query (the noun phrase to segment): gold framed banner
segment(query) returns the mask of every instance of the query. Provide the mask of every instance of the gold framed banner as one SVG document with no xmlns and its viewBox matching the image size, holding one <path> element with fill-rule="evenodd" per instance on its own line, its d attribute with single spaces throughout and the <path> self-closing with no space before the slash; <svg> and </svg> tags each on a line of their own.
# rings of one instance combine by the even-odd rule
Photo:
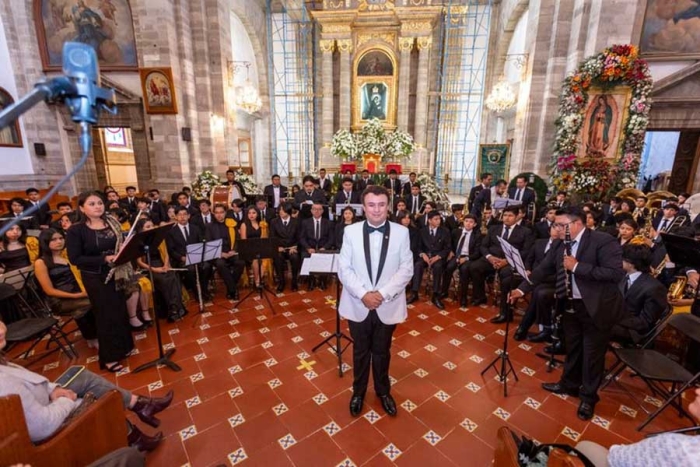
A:
<svg viewBox="0 0 700 467">
<path fill-rule="evenodd" d="M 178 114 L 173 76 L 171 68 L 158 67 L 156 68 L 140 68 L 140 74 L 145 108 L 147 114 Z"/>
<path fill-rule="evenodd" d="M 386 129 L 394 129 L 396 124 L 397 76 L 398 70 L 395 56 L 390 48 L 380 45 L 374 45 L 357 55 L 353 69 L 352 130 L 360 130 L 370 119 L 377 118 Z"/>
<path fill-rule="evenodd" d="M 624 128 L 628 118 L 632 91 L 630 86 L 619 86 L 609 89 L 591 87 L 588 94 L 589 98 L 583 116 L 583 123 L 580 135 L 581 142 L 577 154 L 578 159 L 588 157 L 596 159 L 617 160 L 621 154 Z"/>
<path fill-rule="evenodd" d="M 505 143 L 501 144 L 480 144 L 479 149 L 479 156 L 476 181 L 481 174 L 487 172 L 492 174 L 495 182 L 500 179 L 508 180 L 508 176 L 510 160 L 510 143 Z"/>
</svg>

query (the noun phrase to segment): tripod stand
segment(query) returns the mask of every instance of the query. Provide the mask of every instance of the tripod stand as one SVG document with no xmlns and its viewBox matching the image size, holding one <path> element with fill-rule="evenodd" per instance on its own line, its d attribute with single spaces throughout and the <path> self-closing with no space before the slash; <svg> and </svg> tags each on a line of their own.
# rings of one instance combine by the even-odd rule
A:
<svg viewBox="0 0 700 467">
<path fill-rule="evenodd" d="M 257 239 L 239 240 L 239 253 L 244 261 L 250 261 L 257 260 L 258 276 L 260 279 L 260 284 L 252 289 L 237 303 L 236 307 L 240 308 L 243 303 L 254 294 L 259 294 L 260 300 L 264 298 L 274 315 L 276 315 L 274 307 L 268 295 L 269 294 L 276 298 L 276 295 L 265 283 L 263 279 L 262 262 L 263 259 L 273 259 L 277 253 L 277 247 L 279 243 L 278 239 L 262 238 L 255 238 Z M 241 244 L 244 247 L 240 248 Z"/>
<path fill-rule="evenodd" d="M 199 265 L 216 259 L 221 257 L 222 239 L 210 242 L 204 241 L 200 243 L 187 245 L 186 260 L 186 266 L 195 265 L 195 288 L 196 288 L 199 313 L 197 318 L 193 323 L 192 328 L 197 327 L 204 313 L 204 307 Z"/>
<path fill-rule="evenodd" d="M 340 281 L 335 273 L 336 279 L 336 326 L 335 333 L 329 336 L 323 341 L 315 346 L 312 350 L 313 353 L 325 344 L 329 346 L 335 353 L 338 359 L 338 366 L 339 376 L 343 377 L 342 360 L 342 355 L 349 345 L 353 343 L 353 340 L 341 331 L 340 322 L 339 306 L 340 300 Z M 346 339 L 348 342 L 343 348 L 342 339 Z M 335 339 L 335 345 L 330 343 Z"/>
<path fill-rule="evenodd" d="M 510 360 L 508 352 L 508 343 L 510 320 L 506 319 L 506 324 L 504 340 L 502 352 L 481 372 L 481 377 L 492 367 L 497 371 L 500 382 L 502 382 L 504 391 L 504 397 L 507 397 L 507 376 L 512 373 L 516 381 L 518 381 L 518 377 Z M 512 308 L 512 304 L 508 303 L 507 306 L 507 316 L 512 316 L 513 312 Z M 500 370 L 496 367 L 500 361 Z"/>
<path fill-rule="evenodd" d="M 557 343 L 561 340 L 560 334 L 561 330 L 561 312 L 559 311 L 560 305 L 560 299 L 558 299 L 552 312 L 552 332 L 551 336 L 552 340 L 551 349 L 552 347 L 552 353 L 548 354 L 538 352 L 535 356 L 547 360 L 546 370 L 549 374 L 558 365 L 564 365 L 563 361 L 556 358 L 555 351 L 557 347 Z"/>
</svg>

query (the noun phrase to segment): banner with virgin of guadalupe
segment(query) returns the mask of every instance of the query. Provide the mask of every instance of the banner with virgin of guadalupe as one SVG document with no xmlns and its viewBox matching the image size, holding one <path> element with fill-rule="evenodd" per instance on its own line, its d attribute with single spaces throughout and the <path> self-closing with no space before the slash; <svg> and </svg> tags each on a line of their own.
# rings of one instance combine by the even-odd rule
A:
<svg viewBox="0 0 700 467">
<path fill-rule="evenodd" d="M 583 158 L 608 159 L 612 160 L 619 158 L 619 150 L 622 140 L 622 133 L 627 116 L 631 92 L 630 87 L 620 87 L 612 89 L 591 89 L 589 93 L 589 100 L 583 116 L 583 124 L 581 134 L 581 144 L 579 148 L 578 157 Z"/>
</svg>

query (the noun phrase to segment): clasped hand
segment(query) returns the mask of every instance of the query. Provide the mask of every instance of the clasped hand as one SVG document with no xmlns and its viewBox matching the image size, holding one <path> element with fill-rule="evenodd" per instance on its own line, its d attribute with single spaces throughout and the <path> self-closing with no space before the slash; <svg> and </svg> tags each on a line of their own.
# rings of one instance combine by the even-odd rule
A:
<svg viewBox="0 0 700 467">
<path fill-rule="evenodd" d="M 52 402 L 57 400 L 59 398 L 64 397 L 69 399 L 73 401 L 77 401 L 77 394 L 69 389 L 65 389 L 60 387 L 56 387 L 50 395 L 50 399 Z"/>
<path fill-rule="evenodd" d="M 380 292 L 376 291 L 370 291 L 365 294 L 362 298 L 363 304 L 370 310 L 374 309 L 375 310 L 383 303 L 384 299 Z"/>
</svg>

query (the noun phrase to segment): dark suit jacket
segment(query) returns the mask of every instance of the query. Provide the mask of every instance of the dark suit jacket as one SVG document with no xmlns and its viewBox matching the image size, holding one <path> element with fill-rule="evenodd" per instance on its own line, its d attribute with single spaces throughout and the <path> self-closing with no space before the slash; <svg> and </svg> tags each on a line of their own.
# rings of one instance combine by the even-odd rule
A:
<svg viewBox="0 0 700 467">
<path fill-rule="evenodd" d="M 34 213 L 33 216 L 35 220 L 37 227 L 41 225 L 49 225 L 52 217 L 50 213 L 49 214 L 50 208 L 48 204 L 49 203 L 45 203 L 40 206 L 39 210 Z M 33 207 L 33 203 L 27 201 L 25 211 Z"/>
<path fill-rule="evenodd" d="M 186 255 L 187 245 L 198 243 L 201 243 L 205 238 L 203 231 L 196 224 L 188 223 L 189 236 L 186 242 L 178 223 L 174 225 L 166 238 L 166 244 L 171 263 L 175 267 L 183 267 L 184 263 L 180 259 Z"/>
<path fill-rule="evenodd" d="M 332 187 L 332 180 L 331 178 L 327 176 L 324 181 L 319 178 L 319 187 L 321 190 L 325 192 L 326 197 L 329 197 Z"/>
<path fill-rule="evenodd" d="M 549 239 L 550 235 L 550 228 L 549 223 L 546 219 L 536 223 L 534 227 L 536 238 L 541 239 Z"/>
<path fill-rule="evenodd" d="M 128 196 L 120 199 L 120 203 L 127 209 L 130 214 L 136 214 L 137 210 L 136 199 L 135 196 L 130 203 Z"/>
<path fill-rule="evenodd" d="M 335 205 L 342 205 L 347 204 L 346 194 L 343 190 L 339 190 L 334 197 Z M 360 202 L 361 192 L 354 190 L 350 191 L 350 198 L 349 203 L 354 204 L 359 204 Z"/>
<path fill-rule="evenodd" d="M 228 227 L 223 223 L 217 221 L 212 217 L 212 222 L 206 225 L 204 230 L 207 241 L 213 241 L 221 239 L 222 241 L 222 252 L 225 253 L 231 251 L 231 239 L 229 234 Z"/>
<path fill-rule="evenodd" d="M 451 231 L 454 231 L 458 229 L 460 229 L 462 224 L 460 220 L 456 219 L 454 215 L 450 215 L 450 216 L 446 218 L 443 225 Z"/>
<path fill-rule="evenodd" d="M 274 205 L 274 189 L 272 183 L 264 188 L 263 193 L 267 199 L 269 207 Z M 284 199 L 288 196 L 288 190 L 286 186 L 280 185 L 279 190 L 280 203 L 282 203 Z"/>
<path fill-rule="evenodd" d="M 549 242 L 549 238 L 544 239 L 537 239 L 527 255 L 527 257 L 523 258 L 526 270 L 532 271 L 537 268 L 547 255 L 555 251 L 558 247 L 560 240 L 553 240 L 552 244 L 549 250 L 545 253 L 546 246 Z M 556 275 L 550 275 L 543 280 L 543 283 L 554 284 L 556 283 Z"/>
<path fill-rule="evenodd" d="M 655 218 L 652 224 L 654 229 L 657 231 L 662 223 L 663 216 L 662 216 L 656 219 Z M 673 229 L 674 230 L 670 233 L 675 233 L 676 230 L 681 227 L 688 225 L 688 222 L 687 217 L 682 223 L 680 222 L 676 222 L 676 224 Z M 673 220 L 669 221 L 665 227 L 667 231 L 673 222 Z M 675 220 L 678 216 L 676 216 Z"/>
<path fill-rule="evenodd" d="M 411 213 L 413 213 L 413 203 L 414 199 L 412 195 L 409 194 L 409 196 L 405 198 L 406 202 L 407 210 Z M 417 212 L 420 212 L 424 202 L 425 202 L 427 198 L 423 195 L 419 195 L 418 198 L 418 205 Z"/>
<path fill-rule="evenodd" d="M 364 178 L 360 178 L 355 182 L 354 189 L 355 190 L 361 193 L 368 187 L 366 186 L 372 185 L 375 183 L 369 178 L 366 180 L 362 179 Z"/>
<path fill-rule="evenodd" d="M 471 231 L 469 242 L 469 261 L 475 261 L 481 257 L 480 247 L 481 248 L 482 237 L 478 229 L 476 228 Z M 457 228 L 452 233 L 452 244 L 451 248 L 456 257 L 459 257 L 461 252 L 459 249 L 460 245 L 459 245 L 463 232 L 463 228 Z"/>
<path fill-rule="evenodd" d="M 393 196 L 396 197 L 401 195 L 402 189 L 401 182 L 397 177 L 393 182 Z M 386 188 L 391 192 L 392 190 L 392 182 L 391 178 L 387 178 L 382 185 Z"/>
<path fill-rule="evenodd" d="M 410 247 L 413 254 L 414 263 L 419 259 L 420 249 L 421 235 L 421 231 L 416 227 L 412 225 L 408 227 L 409 233 L 410 243 Z"/>
<path fill-rule="evenodd" d="M 468 199 L 468 205 L 467 207 L 469 212 L 471 212 L 475 201 L 477 197 L 484 188 L 482 184 L 481 183 L 479 184 L 474 186 L 470 191 L 470 193 Z"/>
<path fill-rule="evenodd" d="M 205 221 L 203 216 L 201 212 L 194 215 L 192 215 L 189 221 L 190 223 L 196 225 L 203 232 L 205 232 L 206 226 Z M 214 215 L 210 210 L 209 215 L 209 224 L 215 221 Z"/>
<path fill-rule="evenodd" d="M 624 312 L 624 299 L 619 287 L 619 282 L 624 278 L 625 274 L 622 268 L 622 250 L 617 239 L 607 234 L 586 229 L 581 239 L 581 243 L 578 247 L 576 256 L 578 263 L 574 277 L 587 311 L 598 328 L 607 328 L 619 322 Z M 548 254 L 539 266 L 532 272 L 530 279 L 535 286 L 543 283 L 546 278 L 557 273 L 557 269 L 563 268 L 564 245 L 562 241 L 552 255 Z M 532 290 L 533 286 L 524 281 L 517 287 L 524 292 Z"/>
<path fill-rule="evenodd" d="M 160 200 L 156 202 L 151 202 L 149 209 L 150 209 L 150 214 L 153 221 L 156 225 L 164 222 L 168 222 L 169 220 L 167 213 L 167 206 Z"/>
<path fill-rule="evenodd" d="M 326 200 L 323 190 L 314 190 L 310 196 L 305 190 L 298 191 L 294 198 L 294 203 L 299 209 L 306 201 L 310 200 L 316 203 L 326 204 Z"/>
<path fill-rule="evenodd" d="M 309 218 L 302 221 L 299 243 L 303 250 L 307 250 L 311 248 L 316 249 L 332 249 L 335 235 L 334 226 L 328 219 L 321 217 L 321 230 L 318 241 L 315 238 L 314 224 L 315 220 L 313 218 Z"/>
<path fill-rule="evenodd" d="M 651 329 L 661 316 L 668 306 L 665 287 L 657 280 L 647 273 L 642 273 L 634 282 L 628 290 L 626 295 L 624 295 L 624 289 L 627 279 L 626 275 L 619 283 L 619 290 L 624 296 L 625 312 L 619 324 L 623 327 L 630 329 L 641 335 L 645 334 Z"/>
<path fill-rule="evenodd" d="M 534 235 L 531 230 L 525 227 L 514 225 L 511 229 L 507 241 L 514 247 L 519 250 L 523 259 L 527 256 L 534 242 Z M 503 233 L 503 225 L 497 225 L 490 228 L 486 237 L 482 242 L 481 248 L 481 252 L 484 257 L 491 255 L 501 259 L 505 258 L 502 248 L 498 239 Z"/>
<path fill-rule="evenodd" d="M 410 197 L 411 195 L 411 189 L 413 185 L 417 183 L 418 182 L 412 183 L 411 184 L 410 180 L 403 184 L 402 192 L 404 197 Z"/>
<path fill-rule="evenodd" d="M 241 211 L 236 215 L 232 209 L 229 209 L 226 214 L 226 218 L 234 219 L 236 221 L 236 225 L 235 227 L 236 231 L 238 231 L 243 222 L 245 217 L 245 212 Z"/>
<path fill-rule="evenodd" d="M 261 221 L 264 220 L 269 224 L 276 216 L 275 209 L 268 206 L 265 210 L 264 215 L 264 217 L 262 211 L 258 210 L 258 213 Z"/>
<path fill-rule="evenodd" d="M 521 196 L 521 200 L 523 205 L 527 205 L 536 201 L 536 195 L 534 190 L 530 187 L 526 187 L 523 192 Z M 516 199 L 517 187 L 513 187 L 508 189 L 508 195 L 510 199 Z"/>
<path fill-rule="evenodd" d="M 487 189 L 483 189 L 478 192 L 472 206 L 470 213 L 480 218 L 483 211 L 484 207 L 491 206 L 491 188 Z"/>
<path fill-rule="evenodd" d="M 424 253 L 430 256 L 440 256 L 441 258 L 446 260 L 452 247 L 450 232 L 444 227 L 438 227 L 435 237 L 430 235 L 430 231 L 428 227 L 423 227 L 420 232 L 420 238 L 419 253 L 422 254 Z"/>
<path fill-rule="evenodd" d="M 34 230 L 39 228 L 39 224 L 37 222 L 35 217 L 31 216 L 26 216 L 23 214 L 19 217 L 27 217 L 27 219 L 19 222 L 26 230 L 30 229 Z M 0 218 L 5 219 L 11 219 L 15 217 L 12 212 L 7 212 Z M 5 223 L 10 221 L 0 222 L 0 226 L 3 226 Z"/>
<path fill-rule="evenodd" d="M 285 227 L 281 218 L 279 217 L 273 219 L 270 225 L 270 234 L 271 238 L 276 238 L 280 240 L 280 246 L 286 248 L 299 245 L 300 225 L 299 219 L 293 218 L 290 217 L 287 226 Z"/>
</svg>

